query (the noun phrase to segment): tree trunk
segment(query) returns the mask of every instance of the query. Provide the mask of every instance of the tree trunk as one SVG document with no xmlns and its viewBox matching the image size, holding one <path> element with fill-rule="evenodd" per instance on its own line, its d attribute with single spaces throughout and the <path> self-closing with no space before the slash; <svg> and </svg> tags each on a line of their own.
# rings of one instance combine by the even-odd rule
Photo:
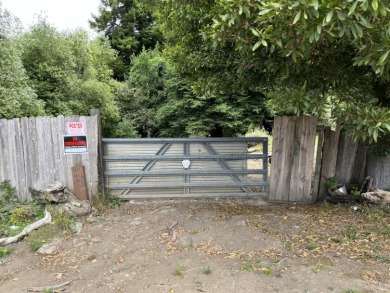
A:
<svg viewBox="0 0 390 293">
<path fill-rule="evenodd" d="M 367 163 L 366 176 L 370 176 L 374 178 L 375 179 L 375 183 L 374 184 L 377 188 L 385 190 L 390 190 L 390 157 L 380 158 L 372 155 L 368 155 L 367 158 Z"/>
</svg>

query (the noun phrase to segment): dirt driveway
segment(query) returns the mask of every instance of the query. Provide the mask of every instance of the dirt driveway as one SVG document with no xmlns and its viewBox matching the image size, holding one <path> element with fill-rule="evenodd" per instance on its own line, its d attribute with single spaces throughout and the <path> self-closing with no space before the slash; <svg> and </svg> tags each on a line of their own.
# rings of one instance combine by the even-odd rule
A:
<svg viewBox="0 0 390 293">
<path fill-rule="evenodd" d="M 183 200 L 139 201 L 129 202 L 99 217 L 84 221 L 82 231 L 77 235 L 60 240 L 58 254 L 51 256 L 41 256 L 31 251 L 25 241 L 12 245 L 13 253 L 0 259 L 0 293 L 27 292 L 28 287 L 46 287 L 70 281 L 64 288 L 69 292 L 246 292 L 390 292 L 390 215 L 386 212 L 366 212 L 363 208 L 355 210 L 349 206 L 337 206 L 324 204 L 307 206 L 270 204 L 261 200 Z"/>
</svg>

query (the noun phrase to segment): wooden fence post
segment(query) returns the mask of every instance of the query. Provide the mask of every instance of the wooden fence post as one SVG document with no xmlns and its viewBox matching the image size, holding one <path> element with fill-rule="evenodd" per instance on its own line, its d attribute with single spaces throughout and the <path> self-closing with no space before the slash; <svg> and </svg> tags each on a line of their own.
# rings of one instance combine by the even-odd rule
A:
<svg viewBox="0 0 390 293">
<path fill-rule="evenodd" d="M 313 168 L 315 141 L 318 118 L 314 116 L 304 116 L 300 117 L 275 117 L 273 136 L 273 154 L 271 168 L 270 190 L 269 197 L 269 201 L 288 202 L 299 202 L 306 203 L 313 202 L 311 195 L 311 187 Z"/>
<path fill-rule="evenodd" d="M 97 130 L 96 128 L 98 143 L 97 141 L 98 153 L 98 171 L 99 189 L 103 198 L 105 198 L 106 194 L 105 195 L 104 179 L 104 175 L 103 154 L 102 134 L 101 127 L 101 118 L 100 113 L 98 109 L 92 109 L 90 113 L 91 113 L 91 116 L 95 116 L 97 121 Z"/>
</svg>

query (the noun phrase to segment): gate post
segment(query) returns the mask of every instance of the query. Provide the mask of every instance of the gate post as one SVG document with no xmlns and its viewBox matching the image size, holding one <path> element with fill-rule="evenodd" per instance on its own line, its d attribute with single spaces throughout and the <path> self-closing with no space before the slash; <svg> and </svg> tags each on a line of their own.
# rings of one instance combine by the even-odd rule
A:
<svg viewBox="0 0 390 293">
<path fill-rule="evenodd" d="M 93 109 L 90 111 L 90 115 L 96 117 L 97 133 L 97 158 L 98 178 L 98 188 L 100 191 L 102 197 L 105 198 L 104 174 L 103 156 L 102 137 L 101 124 L 101 120 L 100 111 L 97 109 Z"/>
<path fill-rule="evenodd" d="M 303 116 L 301 117 L 287 116 L 275 117 L 274 123 L 273 136 L 272 160 L 271 169 L 270 184 L 269 201 L 282 202 L 291 202 L 310 203 L 315 200 L 311 194 L 311 186 L 313 170 L 313 164 L 318 117 L 314 116 Z"/>
</svg>

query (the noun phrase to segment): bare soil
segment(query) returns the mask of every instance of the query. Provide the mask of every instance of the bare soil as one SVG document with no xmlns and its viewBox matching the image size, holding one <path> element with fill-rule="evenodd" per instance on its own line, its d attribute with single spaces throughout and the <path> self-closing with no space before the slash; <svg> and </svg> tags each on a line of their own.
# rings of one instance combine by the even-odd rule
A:
<svg viewBox="0 0 390 293">
<path fill-rule="evenodd" d="M 349 206 L 317 205 L 288 205 L 272 204 L 261 200 L 245 199 L 240 200 L 214 199 L 190 200 L 131 201 L 98 217 L 83 220 L 83 230 L 78 234 L 61 240 L 58 245 L 58 253 L 51 256 L 43 256 L 31 251 L 26 240 L 10 246 L 13 250 L 11 254 L 0 259 L 0 293 L 27 292 L 27 288 L 53 286 L 69 281 L 65 292 L 248 292 L 390 292 L 390 230 L 388 218 L 372 219 L 360 209 L 356 211 Z"/>
</svg>

